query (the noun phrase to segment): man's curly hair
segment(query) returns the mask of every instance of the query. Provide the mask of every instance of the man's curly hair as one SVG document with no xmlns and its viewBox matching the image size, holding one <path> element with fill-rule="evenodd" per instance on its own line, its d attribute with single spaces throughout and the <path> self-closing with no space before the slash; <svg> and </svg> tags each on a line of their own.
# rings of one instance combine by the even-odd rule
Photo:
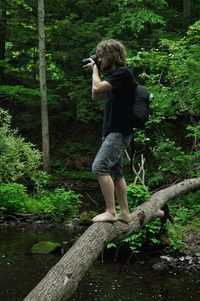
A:
<svg viewBox="0 0 200 301">
<path fill-rule="evenodd" d="M 102 41 L 97 45 L 96 52 L 97 57 L 106 56 L 107 56 L 110 61 L 118 66 L 123 65 L 125 64 L 126 54 L 125 46 L 119 41 L 114 39 L 110 39 L 108 40 L 104 40 Z"/>
</svg>

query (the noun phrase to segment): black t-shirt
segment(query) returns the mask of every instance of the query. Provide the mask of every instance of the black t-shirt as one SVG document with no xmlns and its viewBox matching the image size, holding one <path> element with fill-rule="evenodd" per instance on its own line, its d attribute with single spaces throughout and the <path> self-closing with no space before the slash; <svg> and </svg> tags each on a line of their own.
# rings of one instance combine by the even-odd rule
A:
<svg viewBox="0 0 200 301">
<path fill-rule="evenodd" d="M 106 76 L 104 80 L 108 82 L 112 85 L 112 89 L 106 93 L 103 124 L 102 133 L 103 137 L 104 136 L 111 132 L 119 132 L 123 134 L 128 135 L 132 133 L 131 116 L 131 109 L 133 104 L 133 100 L 135 88 L 137 84 L 134 78 L 133 74 L 129 68 L 125 66 L 120 66 Z"/>
</svg>

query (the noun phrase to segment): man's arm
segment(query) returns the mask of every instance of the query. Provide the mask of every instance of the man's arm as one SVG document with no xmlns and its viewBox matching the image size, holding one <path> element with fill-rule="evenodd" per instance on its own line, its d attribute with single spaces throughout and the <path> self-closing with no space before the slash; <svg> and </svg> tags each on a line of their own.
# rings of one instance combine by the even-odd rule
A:
<svg viewBox="0 0 200 301">
<path fill-rule="evenodd" d="M 107 91 L 111 90 L 112 89 L 112 85 L 109 82 L 105 81 L 101 81 L 100 77 L 99 76 L 99 72 L 97 67 L 95 63 L 93 66 L 92 83 L 92 99 L 99 99 L 104 97 Z"/>
</svg>

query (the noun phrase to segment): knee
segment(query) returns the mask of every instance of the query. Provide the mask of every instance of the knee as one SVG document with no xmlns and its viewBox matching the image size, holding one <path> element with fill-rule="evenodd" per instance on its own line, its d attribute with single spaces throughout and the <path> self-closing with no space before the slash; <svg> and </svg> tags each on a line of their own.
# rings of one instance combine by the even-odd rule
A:
<svg viewBox="0 0 200 301">
<path fill-rule="evenodd" d="M 120 177 L 116 179 L 114 180 L 116 181 L 114 181 L 116 189 L 123 191 L 125 194 L 127 191 L 127 187 L 124 177 Z"/>
<path fill-rule="evenodd" d="M 101 168 L 98 162 L 94 161 L 92 165 L 92 172 L 95 174 L 100 174 L 101 172 Z"/>
<path fill-rule="evenodd" d="M 109 173 L 109 171 L 106 165 L 102 162 L 98 160 L 95 160 L 92 165 L 92 172 L 98 176 L 103 175 L 108 175 Z"/>
</svg>

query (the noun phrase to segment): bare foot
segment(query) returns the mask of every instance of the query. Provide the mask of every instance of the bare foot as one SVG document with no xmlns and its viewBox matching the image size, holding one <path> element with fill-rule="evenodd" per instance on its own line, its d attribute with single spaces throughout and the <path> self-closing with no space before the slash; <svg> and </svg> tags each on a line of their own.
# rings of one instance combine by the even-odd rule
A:
<svg viewBox="0 0 200 301">
<path fill-rule="evenodd" d="M 128 213 L 120 213 L 117 215 L 117 219 L 120 221 L 124 221 L 122 222 L 129 223 L 131 220 L 131 215 Z"/>
<path fill-rule="evenodd" d="M 103 213 L 96 216 L 91 220 L 94 222 L 106 222 L 110 221 L 112 222 L 117 221 L 117 216 L 116 214 L 114 215 L 107 211 Z"/>
</svg>

